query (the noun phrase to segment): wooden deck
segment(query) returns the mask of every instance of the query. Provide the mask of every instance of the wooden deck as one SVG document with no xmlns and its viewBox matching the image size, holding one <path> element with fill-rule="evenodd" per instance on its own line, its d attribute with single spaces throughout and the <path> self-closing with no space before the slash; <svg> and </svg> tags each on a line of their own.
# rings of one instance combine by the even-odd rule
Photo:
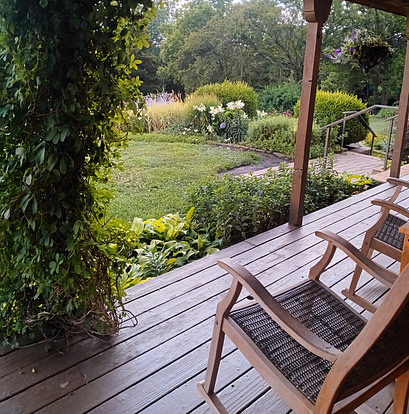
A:
<svg viewBox="0 0 409 414">
<path fill-rule="evenodd" d="M 303 228 L 295 228 L 285 225 L 259 235 L 131 289 L 127 307 L 138 317 L 139 323 L 136 327 L 124 327 L 118 336 L 107 342 L 82 336 L 72 339 L 67 350 L 67 343 L 54 344 L 52 351 L 46 352 L 43 344 L 16 350 L 0 349 L 0 414 L 29 413 L 55 414 L 64 413 L 96 413 L 195 414 L 210 413 L 196 390 L 196 383 L 204 378 L 216 304 L 223 296 L 232 279 L 215 264 L 220 257 L 233 257 L 257 275 L 260 280 L 274 292 L 307 277 L 309 269 L 323 253 L 326 245 L 313 234 L 317 229 L 327 228 L 341 235 L 359 247 L 365 231 L 375 220 L 379 209 L 369 204 L 372 198 L 388 198 L 392 192 L 388 183 L 306 216 Z M 218 384 L 221 398 L 232 413 L 258 413 L 287 414 L 291 411 L 251 367 L 231 343 L 226 343 Z M 321 279 L 339 293 L 348 282 L 353 266 L 342 253 L 337 253 L 332 266 Z M 390 413 L 392 389 L 388 389 L 371 400 L 372 411 L 364 407 L 359 413 Z M 375 302 L 381 301 L 386 289 L 365 274 L 361 293 Z M 397 270 L 399 265 L 384 256 L 378 256 L 377 260 Z M 402 205 L 409 206 L 409 191 L 405 191 L 399 200 Z M 247 301 L 244 294 L 240 300 Z"/>
</svg>

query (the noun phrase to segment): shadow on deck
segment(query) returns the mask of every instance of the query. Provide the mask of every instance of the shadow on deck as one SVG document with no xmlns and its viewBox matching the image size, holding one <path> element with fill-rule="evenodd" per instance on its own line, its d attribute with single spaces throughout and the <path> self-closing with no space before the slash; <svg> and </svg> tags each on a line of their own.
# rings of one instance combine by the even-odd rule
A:
<svg viewBox="0 0 409 414">
<path fill-rule="evenodd" d="M 379 209 L 369 203 L 374 198 L 387 199 L 393 192 L 388 183 L 306 216 L 302 228 L 294 228 L 287 224 L 254 237 L 208 257 L 187 265 L 129 290 L 127 307 L 138 317 L 139 323 L 136 327 L 123 328 L 118 336 L 106 342 L 83 336 L 72 338 L 68 351 L 65 343 L 55 344 L 50 352 L 45 352 L 44 344 L 16 350 L 0 349 L 0 413 L 71 413 L 168 413 L 177 414 L 210 412 L 196 390 L 196 383 L 204 378 L 216 305 L 230 285 L 231 279 L 215 264 L 221 257 L 233 257 L 255 274 L 272 291 L 278 291 L 307 277 L 309 269 L 323 254 L 326 244 L 314 235 L 315 230 L 326 228 L 340 234 L 357 246 L 361 244 L 364 233 L 376 219 Z M 226 343 L 218 384 L 220 395 L 230 412 L 283 414 L 291 412 L 234 347 L 230 342 Z M 332 266 L 320 279 L 338 293 L 348 284 L 354 265 L 339 251 L 332 262 Z M 361 294 L 373 302 L 381 301 L 386 289 L 366 274 L 362 278 Z M 364 413 L 391 413 L 392 390 L 388 389 L 373 398 L 370 404 L 372 411 L 358 411 Z M 383 255 L 378 255 L 376 260 L 396 271 L 400 265 Z M 409 208 L 409 189 L 401 193 L 398 203 Z"/>
</svg>

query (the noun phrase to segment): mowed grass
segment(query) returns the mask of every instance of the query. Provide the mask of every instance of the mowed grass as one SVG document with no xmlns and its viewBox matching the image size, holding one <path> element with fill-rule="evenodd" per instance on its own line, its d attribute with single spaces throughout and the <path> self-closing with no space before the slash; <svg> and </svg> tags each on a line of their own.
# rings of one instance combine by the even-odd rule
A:
<svg viewBox="0 0 409 414">
<path fill-rule="evenodd" d="M 261 157 L 253 153 L 232 150 L 207 144 L 194 144 L 183 142 L 159 142 L 159 140 L 148 142 L 149 134 L 145 134 L 143 142 L 140 136 L 131 140 L 128 147 L 122 151 L 121 160 L 123 164 L 123 171 L 116 171 L 113 176 L 113 186 L 116 192 L 115 198 L 111 201 L 110 215 L 126 220 L 131 221 L 136 217 L 140 217 L 144 219 L 153 218 L 159 218 L 166 214 L 178 212 L 184 214 L 192 207 L 186 203 L 185 195 L 187 188 L 207 177 L 214 176 L 219 172 L 228 170 L 241 165 L 257 164 L 261 162 Z"/>
<path fill-rule="evenodd" d="M 375 131 L 376 134 L 381 134 L 388 135 L 389 130 L 390 126 L 390 122 L 385 122 L 385 118 L 381 118 L 374 116 L 370 116 L 370 124 L 371 128 Z"/>
</svg>

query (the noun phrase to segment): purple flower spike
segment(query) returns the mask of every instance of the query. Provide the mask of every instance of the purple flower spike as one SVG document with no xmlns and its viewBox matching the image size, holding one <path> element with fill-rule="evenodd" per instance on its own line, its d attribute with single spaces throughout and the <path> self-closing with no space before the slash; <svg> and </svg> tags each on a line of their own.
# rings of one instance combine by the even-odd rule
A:
<svg viewBox="0 0 409 414">
<path fill-rule="evenodd" d="M 335 55 L 339 55 L 337 54 L 341 53 L 341 49 L 336 49 L 334 53 Z"/>
</svg>

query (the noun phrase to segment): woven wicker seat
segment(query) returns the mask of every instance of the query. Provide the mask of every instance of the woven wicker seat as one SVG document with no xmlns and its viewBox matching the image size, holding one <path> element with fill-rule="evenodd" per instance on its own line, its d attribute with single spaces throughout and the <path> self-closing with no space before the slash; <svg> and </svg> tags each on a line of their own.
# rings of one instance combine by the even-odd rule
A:
<svg viewBox="0 0 409 414">
<path fill-rule="evenodd" d="M 273 297 L 250 272 L 230 259 L 220 261 L 219 265 L 231 273 L 233 281 L 229 291 L 217 307 L 216 316 L 206 377 L 198 386 L 199 391 L 215 413 L 227 413 L 226 409 L 214 391 L 225 335 L 229 337 L 269 384 L 278 392 L 295 413 L 350 413 L 377 392 L 397 378 L 393 414 L 406 413 L 409 382 L 409 340 L 406 333 L 409 320 L 409 266 L 404 270 L 386 297 L 380 309 L 368 323 L 353 309 L 319 281 L 319 277 L 329 264 L 337 248 L 341 249 L 359 265 L 373 276 L 390 277 L 392 272 L 377 265 L 348 242 L 327 230 L 316 234 L 328 241 L 328 247 L 322 259 L 310 271 L 309 280 L 291 288 Z M 236 309 L 232 309 L 240 295 L 243 286 L 249 292 L 256 302 Z"/>
<path fill-rule="evenodd" d="M 366 232 L 361 249 L 364 254 L 371 258 L 374 250 L 380 252 L 400 262 L 403 248 L 404 235 L 399 232 L 399 228 L 409 220 L 409 211 L 395 203 L 403 188 L 409 188 L 409 183 L 399 179 L 389 178 L 388 182 L 396 186 L 394 193 L 389 200 L 373 200 L 372 204 L 382 207 L 381 208 L 380 216 L 374 225 Z M 349 288 L 341 291 L 346 297 L 371 312 L 375 312 L 376 306 L 373 305 L 364 298 L 356 293 L 362 270 L 359 266 L 356 266 Z M 391 280 L 378 279 L 389 288 L 394 283 L 396 276 Z"/>
</svg>

